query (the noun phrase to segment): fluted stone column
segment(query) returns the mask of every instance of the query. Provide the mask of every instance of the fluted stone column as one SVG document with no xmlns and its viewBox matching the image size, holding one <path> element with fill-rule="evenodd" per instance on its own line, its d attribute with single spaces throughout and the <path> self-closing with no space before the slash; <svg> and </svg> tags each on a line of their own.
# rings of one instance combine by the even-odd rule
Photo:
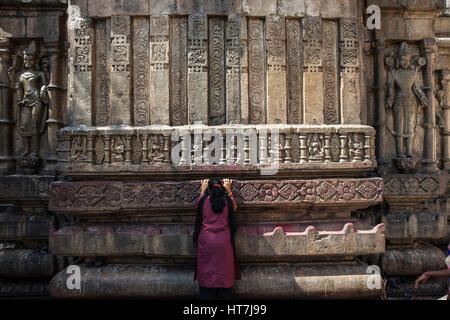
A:
<svg viewBox="0 0 450 320">
<path fill-rule="evenodd" d="M 13 155 L 12 127 L 15 123 L 12 119 L 12 113 L 11 85 L 9 80 L 8 71 L 9 65 L 10 67 L 11 53 L 9 47 L 9 39 L 5 38 L 0 38 L 0 175 L 11 174 L 15 166 L 15 161 Z"/>
</svg>

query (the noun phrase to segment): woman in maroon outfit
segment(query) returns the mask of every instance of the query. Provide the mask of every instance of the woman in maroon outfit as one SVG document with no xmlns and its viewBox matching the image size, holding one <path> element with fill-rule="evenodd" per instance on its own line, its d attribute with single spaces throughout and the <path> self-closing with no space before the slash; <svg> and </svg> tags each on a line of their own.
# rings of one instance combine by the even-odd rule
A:
<svg viewBox="0 0 450 320">
<path fill-rule="evenodd" d="M 197 279 L 200 287 L 200 300 L 230 300 L 232 296 L 232 288 L 235 283 L 235 279 L 240 279 L 240 272 L 236 257 L 234 245 L 234 235 L 237 228 L 234 214 L 237 208 L 237 206 L 231 191 L 231 180 L 225 179 L 223 183 L 217 179 L 202 181 L 202 188 L 200 197 L 198 201 L 197 212 L 194 235 L 194 246 L 197 250 L 197 259 L 194 280 Z"/>
</svg>

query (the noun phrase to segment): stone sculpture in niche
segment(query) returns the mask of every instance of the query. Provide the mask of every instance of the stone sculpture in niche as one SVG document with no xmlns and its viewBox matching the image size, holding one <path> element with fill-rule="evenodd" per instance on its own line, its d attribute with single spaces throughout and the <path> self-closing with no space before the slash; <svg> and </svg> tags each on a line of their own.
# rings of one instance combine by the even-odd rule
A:
<svg viewBox="0 0 450 320">
<path fill-rule="evenodd" d="M 353 162 L 360 161 L 362 160 L 363 156 L 363 152 L 364 148 L 362 140 L 359 134 L 356 133 L 351 136 L 350 135 L 350 139 L 349 147 L 350 145 L 349 152 L 350 156 Z"/>
<path fill-rule="evenodd" d="M 324 153 L 322 149 L 323 144 L 322 140 L 324 139 L 318 134 L 312 134 L 309 139 L 308 142 L 308 149 L 311 161 L 322 161 L 324 158 Z"/>
<path fill-rule="evenodd" d="M 45 123 L 47 116 L 47 111 L 49 100 L 47 88 L 48 80 L 48 69 L 49 65 L 48 60 L 44 55 L 39 56 L 37 50 L 36 42 L 32 41 L 29 45 L 23 52 L 23 69 L 17 75 L 15 88 L 17 96 L 18 106 L 18 116 L 19 132 L 22 140 L 24 151 L 18 158 L 18 163 L 23 172 L 29 174 L 35 173 L 39 165 L 39 161 L 40 139 L 45 127 Z M 10 72 L 13 72 L 15 67 L 11 67 Z"/>
<path fill-rule="evenodd" d="M 386 57 L 386 63 L 388 67 L 386 104 L 388 109 L 392 114 L 393 124 L 393 128 L 388 126 L 388 129 L 395 138 L 396 154 L 395 164 L 401 172 L 413 172 L 418 161 L 413 154 L 413 149 L 414 139 L 418 122 L 418 108 L 428 107 L 427 98 L 420 86 L 420 70 L 426 63 L 426 59 L 422 57 L 414 56 L 410 53 L 406 42 L 402 42 L 399 46 L 396 53 L 394 51 Z"/>
<path fill-rule="evenodd" d="M 112 140 L 111 151 L 112 149 L 112 163 L 121 163 L 125 161 L 124 153 L 125 147 L 121 137 L 117 136 L 115 136 Z"/>
</svg>

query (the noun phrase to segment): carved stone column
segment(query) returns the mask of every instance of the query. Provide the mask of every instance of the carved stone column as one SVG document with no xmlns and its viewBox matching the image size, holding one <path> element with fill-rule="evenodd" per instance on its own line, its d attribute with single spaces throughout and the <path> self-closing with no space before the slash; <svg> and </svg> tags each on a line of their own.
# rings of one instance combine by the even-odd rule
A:
<svg viewBox="0 0 450 320">
<path fill-rule="evenodd" d="M 55 168 L 57 160 L 57 132 L 63 125 L 61 121 L 61 93 L 63 89 L 60 85 L 60 78 L 61 74 L 60 67 L 60 50 L 57 42 L 46 43 L 46 44 L 50 65 L 50 77 L 48 85 L 49 104 L 48 111 L 48 119 L 46 122 L 48 130 L 47 131 L 48 146 L 47 155 L 45 159 L 45 166 L 44 170 L 48 173 L 55 172 Z"/>
<path fill-rule="evenodd" d="M 442 77 L 443 95 L 441 103 L 443 125 L 442 140 L 441 145 L 442 143 L 442 152 L 441 159 L 444 170 L 450 170 L 450 70 L 442 70 Z"/>
<path fill-rule="evenodd" d="M 427 96 L 428 106 L 426 109 L 426 114 L 424 122 L 425 131 L 424 152 L 425 157 L 423 161 L 426 171 L 433 172 L 438 171 L 436 155 L 436 126 L 435 107 L 433 93 L 433 65 L 436 41 L 432 38 L 427 38 L 422 40 L 421 45 L 427 61 L 424 79 L 424 88 Z"/>
<path fill-rule="evenodd" d="M 1 38 L 0 41 L 0 175 L 10 174 L 15 166 L 15 161 L 13 156 L 12 137 L 12 127 L 14 123 L 12 119 L 12 110 L 11 87 L 13 84 L 9 84 L 8 70 L 10 63 L 11 53 L 9 47 L 9 39 Z"/>
</svg>

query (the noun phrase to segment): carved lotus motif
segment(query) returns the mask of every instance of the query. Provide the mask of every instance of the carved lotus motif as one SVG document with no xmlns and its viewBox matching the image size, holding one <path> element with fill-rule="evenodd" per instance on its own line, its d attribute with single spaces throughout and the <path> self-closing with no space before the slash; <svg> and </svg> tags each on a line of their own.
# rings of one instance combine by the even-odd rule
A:
<svg viewBox="0 0 450 320">
<path fill-rule="evenodd" d="M 278 187 L 274 186 L 270 184 L 266 184 L 262 186 L 262 188 L 259 193 L 260 193 L 261 200 L 266 201 L 274 201 L 278 198 L 278 194 L 279 192 Z"/>
</svg>

